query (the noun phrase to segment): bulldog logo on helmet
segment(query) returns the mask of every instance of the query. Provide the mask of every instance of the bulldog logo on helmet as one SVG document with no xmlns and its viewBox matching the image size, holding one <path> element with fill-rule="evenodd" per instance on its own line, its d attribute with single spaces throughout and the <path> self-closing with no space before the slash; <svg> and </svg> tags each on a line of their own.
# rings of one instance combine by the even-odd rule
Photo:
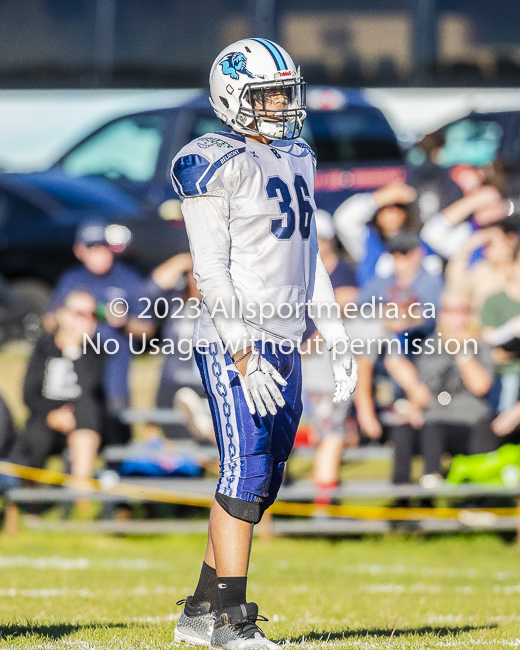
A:
<svg viewBox="0 0 520 650">
<path fill-rule="evenodd" d="M 239 74 L 244 74 L 251 78 L 256 76 L 246 69 L 247 61 L 246 56 L 240 52 L 235 52 L 229 54 L 218 63 L 221 65 L 223 74 L 228 75 L 235 80 L 239 80 Z"/>
</svg>

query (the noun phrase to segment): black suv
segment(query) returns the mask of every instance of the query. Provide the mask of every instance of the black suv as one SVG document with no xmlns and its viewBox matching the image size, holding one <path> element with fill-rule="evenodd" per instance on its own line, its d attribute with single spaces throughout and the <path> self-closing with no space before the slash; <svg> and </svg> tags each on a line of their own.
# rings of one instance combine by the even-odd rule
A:
<svg viewBox="0 0 520 650">
<path fill-rule="evenodd" d="M 225 129 L 210 107 L 206 93 L 201 92 L 197 98 L 178 107 L 146 111 L 123 116 L 106 123 L 69 150 L 47 171 L 22 174 L 0 173 L 0 272 L 24 298 L 41 311 L 51 288 L 61 273 L 74 262 L 71 247 L 76 227 L 84 219 L 103 217 L 130 230 L 132 239 L 122 254 L 146 272 L 175 253 L 187 250 L 187 239 L 179 208 L 180 204 L 169 177 L 170 161 L 187 142 L 206 133 Z M 317 153 L 316 201 L 319 206 L 332 211 L 353 192 L 372 189 L 397 178 L 404 178 L 403 158 L 394 133 L 381 111 L 367 102 L 359 91 L 315 87 L 308 90 L 308 114 L 302 135 Z"/>
</svg>

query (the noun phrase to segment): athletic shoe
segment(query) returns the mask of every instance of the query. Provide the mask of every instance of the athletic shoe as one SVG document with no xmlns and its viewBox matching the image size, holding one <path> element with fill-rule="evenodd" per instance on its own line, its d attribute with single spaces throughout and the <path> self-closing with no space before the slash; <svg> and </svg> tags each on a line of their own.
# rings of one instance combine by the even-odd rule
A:
<svg viewBox="0 0 520 650">
<path fill-rule="evenodd" d="M 184 607 L 174 632 L 174 638 L 175 642 L 185 642 L 191 645 L 202 645 L 209 647 L 216 614 L 212 611 L 210 603 L 204 602 L 197 605 L 192 605 L 192 596 L 189 596 L 186 600 L 182 600 L 177 603 L 179 605 L 184 603 Z"/>
<path fill-rule="evenodd" d="M 252 602 L 247 604 L 230 607 L 217 611 L 216 617 L 211 638 L 211 648 L 229 650 L 281 650 L 277 644 L 267 639 L 262 631 L 256 624 L 256 620 L 267 621 L 265 617 L 258 615 L 258 605 Z"/>
</svg>

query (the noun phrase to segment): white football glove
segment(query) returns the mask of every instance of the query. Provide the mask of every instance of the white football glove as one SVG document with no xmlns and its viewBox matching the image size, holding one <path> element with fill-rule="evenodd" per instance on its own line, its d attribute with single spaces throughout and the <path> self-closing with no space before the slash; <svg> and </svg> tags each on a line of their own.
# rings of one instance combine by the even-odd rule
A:
<svg viewBox="0 0 520 650">
<path fill-rule="evenodd" d="M 338 403 L 347 400 L 353 392 L 356 386 L 358 378 L 358 369 L 356 361 L 353 354 L 347 347 L 349 341 L 340 341 L 335 344 L 330 351 L 332 370 L 336 386 L 333 398 L 333 402 Z"/>
<path fill-rule="evenodd" d="M 277 405 L 280 407 L 284 406 L 285 402 L 278 387 L 275 382 L 282 386 L 286 386 L 287 383 L 273 365 L 261 356 L 257 348 L 253 348 L 247 363 L 246 372 L 244 376 L 239 372 L 238 374 L 250 413 L 254 415 L 257 410 L 260 417 L 266 416 L 267 410 L 274 416 L 277 411 Z"/>
</svg>

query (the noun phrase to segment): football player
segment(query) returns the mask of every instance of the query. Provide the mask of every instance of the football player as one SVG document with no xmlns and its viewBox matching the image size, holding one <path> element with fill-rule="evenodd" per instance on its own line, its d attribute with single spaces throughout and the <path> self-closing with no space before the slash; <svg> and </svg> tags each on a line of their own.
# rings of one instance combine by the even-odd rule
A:
<svg viewBox="0 0 520 650">
<path fill-rule="evenodd" d="M 299 342 L 305 327 L 305 303 L 330 354 L 336 387 L 333 400 L 346 401 L 356 386 L 357 369 L 328 275 L 319 254 L 313 220 L 315 155 L 300 135 L 305 117 L 305 83 L 288 53 L 270 40 L 251 38 L 235 42 L 219 54 L 210 70 L 210 101 L 218 117 L 233 130 L 203 135 L 182 149 L 172 162 L 172 180 L 181 200 L 194 266 L 194 274 L 203 302 L 194 333 L 196 359 L 209 400 L 220 456 L 220 477 L 211 511 L 207 550 L 195 593 L 187 599 L 175 632 L 175 640 L 230 650 L 252 648 L 278 649 L 258 628 L 258 606 L 246 600 L 246 583 L 253 528 L 277 496 L 302 410 Z"/>
</svg>

